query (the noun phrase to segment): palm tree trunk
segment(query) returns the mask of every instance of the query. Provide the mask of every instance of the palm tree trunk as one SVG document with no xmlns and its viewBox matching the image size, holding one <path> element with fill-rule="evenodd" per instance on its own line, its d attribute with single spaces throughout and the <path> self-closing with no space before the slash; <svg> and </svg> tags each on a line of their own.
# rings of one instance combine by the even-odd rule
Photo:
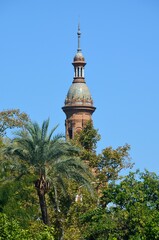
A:
<svg viewBox="0 0 159 240">
<path fill-rule="evenodd" d="M 41 208 L 42 219 L 44 224 L 48 225 L 49 223 L 47 209 L 46 201 L 45 196 L 45 194 L 40 191 L 37 190 L 38 195 L 39 199 L 40 208 Z"/>
<path fill-rule="evenodd" d="M 44 175 L 41 175 L 40 179 L 39 179 L 35 182 L 35 186 L 37 190 L 37 193 L 39 198 L 39 202 L 41 210 L 42 218 L 44 224 L 49 225 L 49 221 L 48 217 L 47 208 L 46 202 L 45 195 L 49 188 L 48 182 L 45 179 Z"/>
</svg>

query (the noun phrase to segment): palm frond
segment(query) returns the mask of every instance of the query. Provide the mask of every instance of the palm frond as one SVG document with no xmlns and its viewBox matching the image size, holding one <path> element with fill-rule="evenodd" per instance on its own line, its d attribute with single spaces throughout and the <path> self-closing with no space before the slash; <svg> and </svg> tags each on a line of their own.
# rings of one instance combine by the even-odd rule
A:
<svg viewBox="0 0 159 240">
<path fill-rule="evenodd" d="M 48 130 L 49 122 L 49 118 L 42 123 L 41 134 L 41 139 L 43 143 L 46 139 Z"/>
<path fill-rule="evenodd" d="M 58 126 L 57 124 L 50 132 L 48 136 L 48 141 L 50 141 L 52 137 L 53 133 L 54 133 Z M 56 139 L 58 135 L 55 136 L 52 141 L 54 141 L 54 139 L 56 136 Z"/>
</svg>

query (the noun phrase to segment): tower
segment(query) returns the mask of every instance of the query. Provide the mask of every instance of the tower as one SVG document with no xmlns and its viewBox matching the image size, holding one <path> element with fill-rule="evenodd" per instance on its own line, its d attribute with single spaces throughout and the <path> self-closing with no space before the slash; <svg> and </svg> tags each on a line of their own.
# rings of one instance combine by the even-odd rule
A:
<svg viewBox="0 0 159 240">
<path fill-rule="evenodd" d="M 80 46 L 80 39 L 81 37 L 80 26 L 78 26 L 78 33 L 77 31 L 78 39 L 78 45 L 77 52 L 73 60 L 74 72 L 74 76 L 72 84 L 69 89 L 65 100 L 65 104 L 62 108 L 66 115 L 65 126 L 66 134 L 66 138 L 73 139 L 76 133 L 82 130 L 83 128 L 89 120 L 92 120 L 92 115 L 96 108 L 93 105 L 93 100 L 91 96 L 90 92 L 86 84 L 84 74 L 84 68 L 86 64 L 85 60 L 82 53 Z"/>
</svg>

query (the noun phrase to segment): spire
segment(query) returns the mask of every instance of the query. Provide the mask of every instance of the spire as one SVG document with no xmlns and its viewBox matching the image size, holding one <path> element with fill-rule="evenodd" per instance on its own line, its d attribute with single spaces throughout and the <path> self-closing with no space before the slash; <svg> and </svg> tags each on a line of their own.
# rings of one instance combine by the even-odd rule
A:
<svg viewBox="0 0 159 240">
<path fill-rule="evenodd" d="M 81 32 L 80 29 L 80 24 L 78 24 L 78 33 L 77 31 L 78 39 L 78 47 L 77 52 L 81 52 L 80 43 Z"/>
<path fill-rule="evenodd" d="M 80 46 L 80 36 L 81 38 L 80 24 L 78 24 L 78 29 L 77 33 L 78 37 L 78 45 L 77 52 L 73 60 L 73 63 L 72 63 L 74 67 L 74 78 L 73 82 L 76 83 L 74 82 L 82 83 L 80 82 L 85 83 L 84 74 L 84 67 L 86 64 L 85 60 L 82 53 Z"/>
</svg>

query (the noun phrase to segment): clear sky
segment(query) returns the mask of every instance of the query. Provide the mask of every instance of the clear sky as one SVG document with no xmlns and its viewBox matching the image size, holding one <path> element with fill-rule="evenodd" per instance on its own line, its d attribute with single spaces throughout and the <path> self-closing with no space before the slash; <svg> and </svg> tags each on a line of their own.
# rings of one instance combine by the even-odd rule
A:
<svg viewBox="0 0 159 240">
<path fill-rule="evenodd" d="M 159 167 L 159 46 L 159 0 L 153 0 L 83 0 L 77 1 L 69 0 L 65 1 L 59 0 L 0 0 L 0 110 L 18 108 L 28 114 L 31 119 L 40 123 L 49 117 L 52 127 L 59 123 L 57 133 L 65 133 L 64 125 L 65 115 L 61 110 L 68 90 L 73 80 L 73 70 L 72 61 L 77 49 L 77 28 L 79 20 L 81 27 L 81 48 L 87 63 L 85 70 L 86 81 L 94 100 L 94 104 L 97 108 L 93 116 L 95 128 L 98 128 L 102 138 L 98 146 L 98 152 L 108 146 L 115 148 L 126 143 L 131 145 L 131 156 L 136 168 L 145 169 L 158 173 Z"/>
</svg>

